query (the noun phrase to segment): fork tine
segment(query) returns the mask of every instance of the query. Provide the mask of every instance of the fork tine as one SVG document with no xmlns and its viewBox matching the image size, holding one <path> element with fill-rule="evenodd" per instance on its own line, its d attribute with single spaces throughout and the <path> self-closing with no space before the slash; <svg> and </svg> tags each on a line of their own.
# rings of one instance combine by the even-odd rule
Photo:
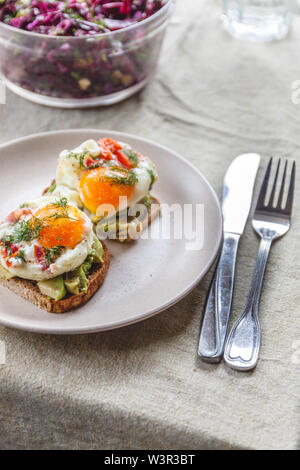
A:
<svg viewBox="0 0 300 470">
<path fill-rule="evenodd" d="M 288 160 L 286 160 L 285 163 L 284 171 L 283 175 L 282 180 L 280 191 L 278 199 L 277 207 L 278 209 L 282 209 L 282 205 L 284 192 L 285 187 L 286 177 L 287 168 Z"/>
<path fill-rule="evenodd" d="M 291 215 L 292 211 L 294 195 L 295 181 L 296 166 L 296 162 L 294 160 L 293 164 L 290 182 L 287 199 L 286 205 L 284 209 L 284 211 L 287 215 Z"/>
<path fill-rule="evenodd" d="M 273 157 L 271 157 L 268 164 L 267 169 L 266 169 L 262 185 L 260 191 L 258 199 L 256 208 L 257 210 L 261 209 L 262 210 L 265 206 L 265 202 L 266 194 L 268 186 L 271 170 L 272 167 Z"/>
<path fill-rule="evenodd" d="M 276 189 L 279 172 L 281 163 L 281 160 L 279 159 L 277 166 L 276 172 L 272 188 L 268 204 L 267 203 L 267 207 L 274 207 L 274 202 Z"/>
</svg>

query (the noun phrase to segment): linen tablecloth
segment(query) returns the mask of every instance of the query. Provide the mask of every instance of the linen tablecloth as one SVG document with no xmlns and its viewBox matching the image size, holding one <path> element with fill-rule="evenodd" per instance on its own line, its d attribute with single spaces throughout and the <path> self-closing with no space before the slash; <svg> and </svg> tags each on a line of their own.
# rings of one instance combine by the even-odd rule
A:
<svg viewBox="0 0 300 470">
<path fill-rule="evenodd" d="M 202 312 L 211 272 L 189 296 L 162 314 L 136 325 L 100 334 L 77 336 L 56 336 L 32 334 L 0 327 L 0 340 L 6 343 L 6 364 L 0 366 L 0 448 L 39 449 L 203 449 L 260 449 L 299 449 L 300 289 L 300 259 L 299 255 L 300 227 L 299 207 L 300 175 L 298 170 L 296 200 L 292 229 L 286 237 L 274 245 L 267 271 L 261 305 L 262 347 L 258 368 L 252 373 L 237 373 L 221 364 L 216 366 L 202 363 L 196 353 Z M 36 132 L 62 128 L 97 127 L 128 132 L 152 139 L 177 151 L 199 168 L 220 194 L 224 174 L 231 160 L 238 154 L 251 151 L 261 153 L 265 164 L 269 155 L 290 156 L 300 162 L 300 106 L 292 103 L 292 83 L 300 78 L 300 22 L 297 17 L 292 34 L 279 43 L 255 44 L 234 40 L 221 28 L 219 4 L 210 0 L 178 0 L 176 10 L 169 27 L 155 80 L 142 93 L 123 103 L 109 108 L 67 111 L 38 106 L 7 92 L 7 103 L 0 106 L 1 142 Z M 240 313 L 248 290 L 259 242 L 248 223 L 239 251 L 232 321 Z"/>
</svg>

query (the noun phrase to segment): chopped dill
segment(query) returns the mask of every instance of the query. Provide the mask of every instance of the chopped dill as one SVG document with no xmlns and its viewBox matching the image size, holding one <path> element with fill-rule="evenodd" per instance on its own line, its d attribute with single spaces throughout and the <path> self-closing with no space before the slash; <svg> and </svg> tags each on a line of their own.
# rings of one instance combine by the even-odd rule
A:
<svg viewBox="0 0 300 470">
<path fill-rule="evenodd" d="M 11 243 L 17 244 L 23 241 L 30 241 L 39 237 L 40 233 L 42 229 L 42 221 L 36 218 L 33 218 L 29 220 L 21 221 L 17 223 L 12 234 L 4 238 L 6 244 Z M 2 241 L 3 244 L 3 238 Z"/>
<path fill-rule="evenodd" d="M 20 259 L 23 261 L 25 261 L 25 254 L 24 250 L 19 250 L 17 254 L 16 253 L 15 258 Z"/>
<path fill-rule="evenodd" d="M 150 209 L 152 201 L 152 197 L 151 196 L 149 192 L 143 201 L 143 203 L 147 209 L 148 210 Z"/>
<path fill-rule="evenodd" d="M 54 259 L 55 259 L 60 256 L 62 251 L 65 248 L 61 245 L 58 245 L 58 246 L 50 248 L 51 249 L 45 249 L 45 259 L 47 267 L 48 267 L 53 263 Z"/>
<path fill-rule="evenodd" d="M 110 170 L 116 170 L 116 173 L 110 172 L 104 177 L 104 180 L 113 184 L 116 184 L 132 186 L 137 182 L 138 182 L 138 179 L 134 171 L 130 170 L 123 169 L 119 167 L 111 167 Z"/>
<path fill-rule="evenodd" d="M 66 197 L 62 197 L 61 199 L 56 201 L 50 204 L 57 206 L 59 206 L 65 209 L 66 208 L 68 203 L 68 199 Z"/>
<path fill-rule="evenodd" d="M 79 161 L 80 168 L 85 168 L 84 162 L 85 158 L 89 153 L 89 151 L 87 150 L 85 150 L 79 153 L 70 152 L 68 153 L 67 158 L 73 158 Z"/>
<path fill-rule="evenodd" d="M 151 169 L 147 169 L 148 174 L 149 173 L 151 180 L 151 182 L 149 190 L 151 190 L 155 181 L 155 175 L 153 170 Z"/>
</svg>

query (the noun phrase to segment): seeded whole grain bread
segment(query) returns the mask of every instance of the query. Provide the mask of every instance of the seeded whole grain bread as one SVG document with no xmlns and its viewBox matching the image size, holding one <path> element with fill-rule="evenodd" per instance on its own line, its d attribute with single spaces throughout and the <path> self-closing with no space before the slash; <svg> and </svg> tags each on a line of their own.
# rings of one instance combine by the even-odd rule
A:
<svg viewBox="0 0 300 470">
<path fill-rule="evenodd" d="M 47 312 L 56 314 L 68 312 L 85 304 L 98 290 L 104 281 L 110 264 L 110 257 L 109 252 L 105 244 L 102 242 L 104 250 L 103 260 L 102 264 L 95 265 L 95 267 L 88 276 L 88 289 L 86 293 L 75 294 L 71 294 L 61 300 L 56 301 L 41 293 L 36 281 L 32 281 L 15 277 L 8 280 L 0 279 L 0 285 L 7 287 L 8 289 L 42 309 L 46 310 Z"/>
</svg>

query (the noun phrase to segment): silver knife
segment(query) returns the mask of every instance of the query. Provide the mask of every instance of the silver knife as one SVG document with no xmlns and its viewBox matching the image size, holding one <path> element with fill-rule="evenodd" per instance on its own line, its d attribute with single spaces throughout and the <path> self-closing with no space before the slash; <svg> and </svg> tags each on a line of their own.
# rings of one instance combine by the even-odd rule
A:
<svg viewBox="0 0 300 470">
<path fill-rule="evenodd" d="M 260 155 L 251 153 L 238 156 L 231 164 L 227 171 L 224 182 L 222 203 L 223 223 L 223 244 L 217 268 L 212 281 L 206 304 L 200 336 L 198 354 L 203 361 L 216 363 L 221 361 L 223 355 L 231 308 L 234 283 L 235 269 L 237 251 L 240 238 L 243 233 L 248 217 L 251 205 L 254 185 L 260 161 Z"/>
</svg>

